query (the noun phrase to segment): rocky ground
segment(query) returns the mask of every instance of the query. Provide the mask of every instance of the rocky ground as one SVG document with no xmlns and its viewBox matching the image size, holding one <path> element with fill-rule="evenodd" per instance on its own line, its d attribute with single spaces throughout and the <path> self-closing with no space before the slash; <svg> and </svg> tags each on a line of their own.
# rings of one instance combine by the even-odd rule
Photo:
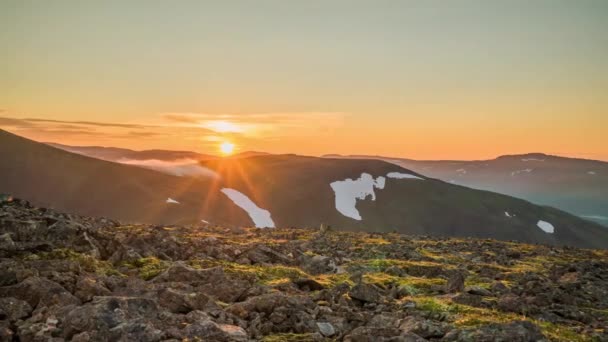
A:
<svg viewBox="0 0 608 342">
<path fill-rule="evenodd" d="M 0 341 L 250 341 L 608 341 L 608 253 L 604 251 L 549 247 L 487 240 L 416 237 L 402 235 L 337 232 L 330 229 L 239 229 L 235 228 L 126 225 L 107 219 L 81 217 L 29 206 L 24 200 L 0 202 Z"/>
</svg>

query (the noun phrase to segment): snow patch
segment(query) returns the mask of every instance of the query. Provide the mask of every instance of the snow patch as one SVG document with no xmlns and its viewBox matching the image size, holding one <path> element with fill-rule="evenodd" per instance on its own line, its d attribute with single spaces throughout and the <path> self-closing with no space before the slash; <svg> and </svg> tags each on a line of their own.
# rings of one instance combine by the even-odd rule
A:
<svg viewBox="0 0 608 342">
<path fill-rule="evenodd" d="M 590 175 L 596 175 L 596 172 L 594 171 L 588 171 L 587 173 Z"/>
<path fill-rule="evenodd" d="M 425 180 L 422 178 L 411 174 L 396 172 L 389 172 L 387 175 L 388 178 L 399 179 L 414 179 Z"/>
<path fill-rule="evenodd" d="M 462 168 L 455 171 L 462 174 L 466 174 L 467 173 L 466 169 Z"/>
<path fill-rule="evenodd" d="M 551 223 L 541 220 L 540 219 L 537 223 L 537 227 L 538 227 L 545 232 L 550 234 L 554 233 L 554 227 Z"/>
<path fill-rule="evenodd" d="M 222 188 L 221 191 L 238 206 L 247 212 L 257 228 L 274 228 L 275 225 L 272 219 L 269 211 L 258 207 L 251 199 L 242 193 L 234 189 L 228 188 Z"/>
<path fill-rule="evenodd" d="M 354 180 L 349 178 L 341 181 L 336 181 L 329 183 L 335 194 L 335 202 L 336 210 L 345 216 L 357 220 L 362 220 L 362 217 L 356 207 L 357 200 L 364 200 L 369 196 L 371 196 L 374 202 L 376 197 L 375 195 L 374 188 L 381 189 L 385 188 L 385 177 L 380 176 L 375 180 L 372 175 L 363 172 L 360 177 Z"/>
<path fill-rule="evenodd" d="M 512 216 L 509 212 L 505 211 L 504 213 L 506 217 L 511 218 Z"/>
<path fill-rule="evenodd" d="M 533 161 L 540 162 L 544 162 L 545 160 L 546 159 L 530 158 L 523 158 L 525 159 L 521 159 L 521 161 L 526 162 Z"/>
<path fill-rule="evenodd" d="M 511 175 L 512 176 L 514 176 L 523 172 L 529 173 L 533 171 L 533 169 L 531 169 L 527 168 L 529 169 L 517 170 L 512 172 Z"/>
<path fill-rule="evenodd" d="M 168 198 L 166 201 L 166 203 L 171 204 L 180 204 L 179 202 L 171 198 Z"/>
</svg>

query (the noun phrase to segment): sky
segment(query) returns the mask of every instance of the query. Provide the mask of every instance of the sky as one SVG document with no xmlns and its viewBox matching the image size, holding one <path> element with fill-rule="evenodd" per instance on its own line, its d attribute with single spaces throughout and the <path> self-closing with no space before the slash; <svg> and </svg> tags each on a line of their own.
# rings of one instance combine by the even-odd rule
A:
<svg viewBox="0 0 608 342">
<path fill-rule="evenodd" d="M 244 1 L 112 1 L 54 1 L 0 0 L 0 128 L 34 139 L 76 145 L 102 145 L 141 149 L 160 148 L 216 153 L 223 142 L 234 143 L 237 151 L 251 150 L 312 155 L 330 154 L 370 154 L 421 159 L 483 159 L 505 154 L 536 152 L 608 160 L 608 0 L 416 1 L 330 1 Z"/>
</svg>

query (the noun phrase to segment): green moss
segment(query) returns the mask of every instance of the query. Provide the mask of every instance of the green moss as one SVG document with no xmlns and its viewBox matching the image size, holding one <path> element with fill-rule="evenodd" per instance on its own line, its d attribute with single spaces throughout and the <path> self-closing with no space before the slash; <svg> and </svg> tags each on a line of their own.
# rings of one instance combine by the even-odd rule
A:
<svg viewBox="0 0 608 342">
<path fill-rule="evenodd" d="M 430 313 L 434 314 L 439 313 L 448 313 L 456 311 L 457 307 L 451 304 L 432 297 L 424 297 L 426 298 L 416 299 L 416 309 Z"/>
<path fill-rule="evenodd" d="M 49 252 L 43 252 L 36 254 L 30 254 L 23 259 L 28 260 L 67 260 L 77 262 L 81 268 L 87 272 L 89 272 L 107 276 L 114 275 L 122 276 L 122 274 L 113 268 L 112 264 L 106 261 L 96 259 L 96 258 L 90 255 L 77 252 L 71 249 L 61 248 L 63 249 L 56 249 Z"/>
<path fill-rule="evenodd" d="M 263 284 L 272 284 L 283 279 L 293 280 L 303 278 L 310 278 L 310 276 L 298 268 L 294 267 L 279 265 L 266 266 L 256 265 L 244 265 L 231 262 L 216 260 L 193 260 L 189 262 L 191 266 L 197 268 L 207 268 L 220 266 L 223 267 L 225 272 L 240 277 L 255 277 L 257 281 Z"/>
<path fill-rule="evenodd" d="M 543 321 L 538 321 L 532 320 L 532 322 L 538 325 L 541 329 L 544 335 L 548 337 L 553 341 L 566 342 L 588 342 L 594 341 L 591 337 L 581 334 L 575 331 L 570 327 L 564 326 Z"/>
<path fill-rule="evenodd" d="M 169 267 L 169 263 L 161 260 L 155 257 L 144 257 L 146 258 L 141 258 L 131 263 L 125 263 L 124 266 L 131 268 L 135 268 L 139 270 L 139 276 L 145 280 L 149 280 L 155 277 Z"/>
</svg>

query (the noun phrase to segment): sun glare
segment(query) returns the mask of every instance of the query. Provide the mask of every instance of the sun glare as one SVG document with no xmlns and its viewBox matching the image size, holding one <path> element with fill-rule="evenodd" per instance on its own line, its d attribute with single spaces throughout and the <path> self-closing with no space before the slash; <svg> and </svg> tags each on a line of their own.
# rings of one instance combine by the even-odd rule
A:
<svg viewBox="0 0 608 342">
<path fill-rule="evenodd" d="M 233 143 L 227 142 L 223 142 L 220 146 L 220 150 L 223 155 L 230 155 L 233 153 L 235 145 Z"/>
</svg>

